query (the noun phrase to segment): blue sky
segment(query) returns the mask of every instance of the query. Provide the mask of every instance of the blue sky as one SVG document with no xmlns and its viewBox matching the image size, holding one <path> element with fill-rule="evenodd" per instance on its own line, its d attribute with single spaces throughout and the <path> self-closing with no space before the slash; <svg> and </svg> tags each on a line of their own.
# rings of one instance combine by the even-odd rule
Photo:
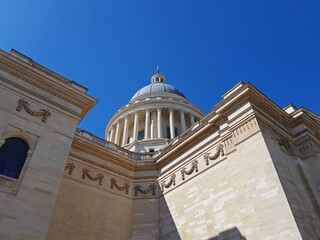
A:
<svg viewBox="0 0 320 240">
<path fill-rule="evenodd" d="M 320 64 L 320 1 L 295 1 L 263 0 L 255 1 L 227 0 L 187 1 L 172 0 L 88 1 L 64 1 L 5 0 L 0 3 L 0 48 L 8 52 L 13 48 L 30 57 L 37 62 L 69 79 L 77 82 L 89 89 L 88 93 L 100 101 L 80 124 L 79 128 L 89 131 L 103 138 L 106 125 L 116 111 L 128 102 L 137 90 L 150 83 L 150 77 L 156 72 L 156 66 L 160 65 L 160 72 L 166 76 L 167 82 L 182 91 L 191 102 L 199 107 L 207 114 L 215 104 L 221 100 L 221 95 L 240 81 L 250 82 L 282 108 L 291 103 L 299 107 L 304 107 L 320 114 L 319 94 Z"/>
</svg>

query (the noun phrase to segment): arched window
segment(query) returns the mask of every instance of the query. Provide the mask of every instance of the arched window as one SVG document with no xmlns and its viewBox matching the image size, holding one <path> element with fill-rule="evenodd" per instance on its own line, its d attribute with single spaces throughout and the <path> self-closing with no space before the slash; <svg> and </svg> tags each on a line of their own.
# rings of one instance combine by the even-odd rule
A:
<svg viewBox="0 0 320 240">
<path fill-rule="evenodd" d="M 25 162 L 29 148 L 28 144 L 23 140 L 19 138 L 13 137 L 7 139 L 0 149 L 0 174 L 13 178 L 18 179 L 21 171 Z"/>
</svg>

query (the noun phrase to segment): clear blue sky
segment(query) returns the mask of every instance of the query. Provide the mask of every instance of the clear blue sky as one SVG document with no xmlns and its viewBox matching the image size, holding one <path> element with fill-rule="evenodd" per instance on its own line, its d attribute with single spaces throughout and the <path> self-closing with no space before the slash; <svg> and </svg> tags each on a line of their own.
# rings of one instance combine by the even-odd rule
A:
<svg viewBox="0 0 320 240">
<path fill-rule="evenodd" d="M 75 81 L 88 88 L 90 94 L 100 101 L 78 126 L 103 138 L 106 125 L 116 111 L 128 102 L 137 90 L 150 83 L 150 78 L 155 72 L 156 66 L 160 64 L 160 72 L 166 76 L 167 82 L 182 91 L 191 102 L 199 107 L 207 114 L 215 104 L 221 100 L 221 95 L 240 81 L 250 82 L 282 108 L 291 102 L 298 107 L 305 107 L 320 115 L 320 96 L 319 92 L 320 66 L 320 1 L 270 0 L 235 1 L 221 0 L 194 1 L 162 0 L 98 1 L 44 0 L 3 0 L 0 9 L 0 48 L 8 52 L 13 48 L 30 57 L 35 61 L 71 80 Z"/>
</svg>

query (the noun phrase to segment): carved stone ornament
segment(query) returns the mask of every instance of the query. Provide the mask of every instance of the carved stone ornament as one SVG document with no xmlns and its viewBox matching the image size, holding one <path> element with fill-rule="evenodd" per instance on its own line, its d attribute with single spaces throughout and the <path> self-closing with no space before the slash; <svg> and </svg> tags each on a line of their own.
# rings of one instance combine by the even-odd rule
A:
<svg viewBox="0 0 320 240">
<path fill-rule="evenodd" d="M 284 138 L 279 139 L 281 138 L 276 138 L 276 139 L 278 142 L 279 146 L 283 146 L 285 150 L 285 151 L 289 153 L 290 151 L 290 145 L 288 139 L 282 139 Z"/>
<path fill-rule="evenodd" d="M 84 180 L 87 176 L 91 181 L 99 181 L 99 185 L 102 185 L 102 181 L 104 177 L 104 175 L 102 174 L 98 174 L 96 175 L 98 176 L 94 177 L 89 174 L 90 170 L 86 169 L 88 168 L 83 168 L 82 180 L 83 178 Z"/>
<path fill-rule="evenodd" d="M 74 163 L 71 162 L 71 163 L 68 162 L 65 167 L 65 170 L 68 170 L 68 174 L 71 175 L 72 175 L 73 171 L 75 167 Z"/>
<path fill-rule="evenodd" d="M 115 178 L 111 178 L 110 180 L 111 184 L 111 189 L 114 189 L 115 186 L 118 190 L 122 191 L 125 190 L 125 193 L 128 194 L 130 186 L 130 185 L 126 183 L 125 182 L 123 186 L 119 186 Z"/>
<path fill-rule="evenodd" d="M 172 185 L 175 186 L 175 180 L 176 176 L 177 175 L 173 174 L 170 179 L 170 180 L 166 185 L 165 181 L 162 181 L 161 184 L 161 190 L 163 193 L 164 189 L 164 188 L 168 188 Z"/>
<path fill-rule="evenodd" d="M 209 153 L 207 153 L 204 155 L 204 159 L 206 163 L 206 165 L 209 165 L 209 160 L 216 160 L 220 155 L 223 156 L 224 156 L 224 154 L 223 145 L 219 145 L 218 147 L 217 145 L 216 153 L 212 156 L 211 157 Z"/>
<path fill-rule="evenodd" d="M 134 186 L 135 192 L 135 196 L 139 196 L 138 195 L 139 192 L 143 194 L 148 194 L 146 193 L 152 192 L 152 195 L 156 195 L 156 188 L 157 188 L 156 184 L 150 184 L 148 188 L 145 190 L 141 189 L 141 186 L 140 185 L 136 185 Z"/>
<path fill-rule="evenodd" d="M 181 171 L 182 180 L 185 180 L 185 174 L 187 175 L 191 175 L 194 171 L 197 172 L 198 172 L 198 163 L 196 160 L 192 162 L 192 164 L 191 168 L 187 171 L 186 172 L 186 168 L 183 168 Z"/>
<path fill-rule="evenodd" d="M 19 99 L 17 109 L 16 107 L 16 111 L 20 112 L 23 107 L 27 113 L 32 116 L 42 116 L 42 122 L 46 122 L 47 118 L 50 117 L 51 113 L 50 114 L 49 110 L 41 109 L 37 112 L 33 111 L 29 108 L 30 104 L 25 100 L 23 99 Z"/>
</svg>

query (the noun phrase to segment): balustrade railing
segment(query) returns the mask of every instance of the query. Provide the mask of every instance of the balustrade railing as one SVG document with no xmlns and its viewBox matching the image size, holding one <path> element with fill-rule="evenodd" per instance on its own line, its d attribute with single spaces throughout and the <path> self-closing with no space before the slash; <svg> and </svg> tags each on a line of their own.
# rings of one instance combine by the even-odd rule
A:
<svg viewBox="0 0 320 240">
<path fill-rule="evenodd" d="M 156 153 L 158 152 L 152 153 L 135 153 L 123 148 L 122 148 L 115 144 L 111 142 L 105 140 L 96 136 L 91 133 L 84 130 L 78 129 L 76 129 L 75 134 L 75 135 L 86 139 L 92 142 L 101 146 L 107 147 L 107 148 L 117 152 L 125 156 L 130 157 L 137 160 L 149 159 L 153 159 L 157 154 Z"/>
</svg>

